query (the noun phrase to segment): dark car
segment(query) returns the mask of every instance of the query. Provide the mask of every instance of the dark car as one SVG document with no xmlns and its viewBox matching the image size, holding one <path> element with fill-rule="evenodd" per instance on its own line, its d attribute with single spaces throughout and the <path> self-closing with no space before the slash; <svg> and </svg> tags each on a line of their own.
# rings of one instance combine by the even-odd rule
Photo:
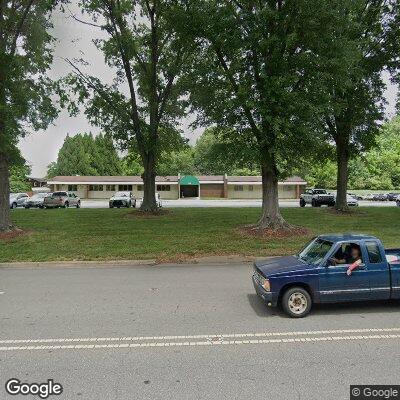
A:
<svg viewBox="0 0 400 400">
<path fill-rule="evenodd" d="M 400 299 L 400 249 L 385 249 L 380 241 L 376 237 L 363 235 L 342 234 L 338 235 L 321 235 L 310 242 L 299 254 L 294 256 L 280 257 L 254 263 L 253 283 L 257 294 L 270 306 L 281 305 L 287 314 L 292 317 L 303 317 L 309 313 L 313 303 L 327 303 L 376 300 Z M 349 276 L 348 274 L 350 263 L 348 256 L 357 245 L 360 256 L 357 265 Z"/>
<path fill-rule="evenodd" d="M 376 201 L 387 201 L 388 199 L 387 195 L 385 194 L 374 194 L 373 196 L 373 200 Z"/>
<path fill-rule="evenodd" d="M 49 196 L 51 196 L 51 193 L 37 193 L 32 196 L 25 202 L 24 206 L 26 209 L 33 208 L 44 208 L 44 199 Z"/>
<path fill-rule="evenodd" d="M 387 196 L 387 200 L 390 201 L 396 201 L 398 197 L 400 194 L 398 193 L 389 193 L 385 196 Z"/>
</svg>

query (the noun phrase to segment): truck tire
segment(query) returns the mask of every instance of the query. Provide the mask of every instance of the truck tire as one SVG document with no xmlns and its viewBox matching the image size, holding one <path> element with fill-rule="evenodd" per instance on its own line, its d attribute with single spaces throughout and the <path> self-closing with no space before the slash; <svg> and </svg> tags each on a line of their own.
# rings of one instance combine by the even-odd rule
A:
<svg viewBox="0 0 400 400">
<path fill-rule="evenodd" d="M 76 208 L 80 209 L 79 208 L 81 207 L 81 203 L 79 200 L 76 205 Z"/>
<path fill-rule="evenodd" d="M 316 203 L 315 199 L 313 199 L 311 204 L 313 208 L 314 207 L 317 207 L 317 203 Z"/>
<path fill-rule="evenodd" d="M 65 209 L 69 208 L 69 203 L 67 202 L 64 203 L 64 208 L 67 208 Z"/>
<path fill-rule="evenodd" d="M 282 305 L 283 309 L 287 315 L 293 318 L 301 318 L 306 316 L 310 312 L 312 305 L 312 300 L 310 295 L 308 291 L 301 287 L 291 287 L 285 292 L 282 298 Z"/>
<path fill-rule="evenodd" d="M 306 203 L 304 199 L 300 199 L 300 207 L 305 207 L 306 205 Z"/>
</svg>

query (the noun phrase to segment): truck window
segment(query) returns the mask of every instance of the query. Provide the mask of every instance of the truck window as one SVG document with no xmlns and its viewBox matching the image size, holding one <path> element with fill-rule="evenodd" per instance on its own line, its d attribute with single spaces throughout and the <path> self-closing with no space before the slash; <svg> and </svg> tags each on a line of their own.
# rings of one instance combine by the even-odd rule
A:
<svg viewBox="0 0 400 400">
<path fill-rule="evenodd" d="M 364 261 L 362 258 L 361 249 L 358 243 L 346 242 L 342 243 L 331 259 L 330 258 L 331 265 L 346 264 L 351 264 L 360 259 L 363 263 Z"/>
<path fill-rule="evenodd" d="M 374 264 L 381 263 L 382 261 L 382 259 L 379 246 L 378 247 L 378 243 L 370 241 L 371 242 L 366 242 L 366 246 L 369 259 L 370 263 Z"/>
</svg>

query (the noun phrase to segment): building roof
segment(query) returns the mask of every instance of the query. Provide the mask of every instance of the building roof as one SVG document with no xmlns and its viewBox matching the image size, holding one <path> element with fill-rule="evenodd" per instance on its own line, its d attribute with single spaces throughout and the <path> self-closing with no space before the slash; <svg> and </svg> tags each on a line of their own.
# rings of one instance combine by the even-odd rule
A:
<svg viewBox="0 0 400 400">
<path fill-rule="evenodd" d="M 116 184 L 133 183 L 142 184 L 143 182 L 141 176 L 57 176 L 48 180 L 48 184 Z M 261 184 L 262 182 L 261 176 L 227 176 L 227 184 Z M 224 183 L 224 175 L 202 175 L 200 176 L 196 176 L 200 183 Z M 156 183 L 169 183 L 178 184 L 179 180 L 179 176 L 156 176 Z M 288 178 L 281 182 L 279 182 L 281 185 L 294 184 L 306 185 L 307 182 L 298 176 L 294 176 Z"/>
<path fill-rule="evenodd" d="M 101 183 L 105 184 L 124 183 L 137 183 L 142 184 L 143 182 L 141 176 L 57 176 L 48 180 L 48 184 L 71 184 L 97 184 Z M 178 183 L 178 176 L 156 176 L 156 182 L 174 183 Z"/>
<path fill-rule="evenodd" d="M 262 182 L 262 180 L 261 176 L 228 176 L 227 178 L 228 182 Z M 304 184 L 308 183 L 303 179 L 297 176 L 287 177 L 284 181 L 281 182 L 290 183 L 298 183 Z"/>
</svg>

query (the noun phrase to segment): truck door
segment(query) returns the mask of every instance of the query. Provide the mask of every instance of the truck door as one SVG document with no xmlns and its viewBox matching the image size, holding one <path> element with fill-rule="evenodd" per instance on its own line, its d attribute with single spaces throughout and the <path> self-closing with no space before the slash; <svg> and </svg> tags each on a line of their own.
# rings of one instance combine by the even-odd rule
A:
<svg viewBox="0 0 400 400">
<path fill-rule="evenodd" d="M 369 274 L 365 264 L 365 257 L 361 251 L 361 247 L 359 243 L 349 242 L 339 244 L 335 249 L 331 258 L 326 267 L 322 267 L 319 278 L 320 280 L 320 298 L 321 302 L 330 302 L 353 301 L 369 299 L 371 294 L 370 285 Z M 350 262 L 345 261 L 349 259 L 350 250 L 352 245 L 359 246 L 363 264 L 351 273 L 351 277 L 346 274 Z"/>
<path fill-rule="evenodd" d="M 371 299 L 389 299 L 390 297 L 391 287 L 389 266 L 384 254 L 382 254 L 382 246 L 376 241 L 370 240 L 365 242 L 365 256 L 368 260 L 367 264 L 370 282 L 371 294 Z"/>
</svg>

